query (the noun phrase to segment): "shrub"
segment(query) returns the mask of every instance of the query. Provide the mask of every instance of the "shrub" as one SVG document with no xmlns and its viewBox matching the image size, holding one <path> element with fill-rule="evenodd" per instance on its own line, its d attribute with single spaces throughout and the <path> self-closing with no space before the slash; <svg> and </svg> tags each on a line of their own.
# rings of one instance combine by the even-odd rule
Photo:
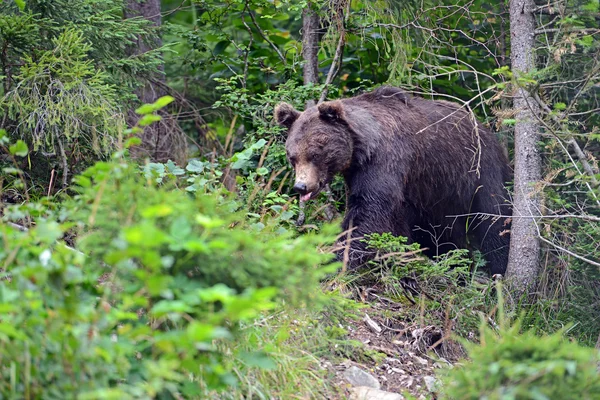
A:
<svg viewBox="0 0 600 400">
<path fill-rule="evenodd" d="M 146 398 L 201 397 L 203 393 L 236 384 L 235 374 L 231 373 L 231 358 L 242 358 L 247 365 L 274 367 L 264 352 L 235 345 L 241 322 L 250 323 L 264 312 L 277 307 L 277 298 L 295 302 L 310 299 L 311 304 L 318 303 L 314 290 L 322 271 L 315 267 L 330 257 L 317 249 L 317 244 L 328 240 L 328 236 L 306 235 L 295 238 L 283 233 L 267 221 L 260 232 L 253 230 L 223 192 L 196 194 L 178 190 L 176 179 L 162 179 L 159 184 L 154 174 L 146 175 L 136 167 L 118 158 L 110 162 L 97 163 L 76 178 L 78 194 L 55 209 L 42 205 L 12 206 L 5 210 L 4 220 L 32 217 L 35 226 L 28 230 L 4 223 L 0 227 L 0 262 L 5 275 L 0 284 L 0 393 L 10 398 Z M 67 233 L 76 237 L 77 250 L 59 241 Z"/>
<path fill-rule="evenodd" d="M 598 354 L 594 350 L 564 339 L 562 331 L 551 335 L 539 336 L 530 330 L 521 332 L 521 325 L 518 321 L 512 325 L 502 324 L 497 332 L 482 323 L 480 344 L 465 343 L 470 361 L 462 366 L 458 366 L 445 372 L 443 390 L 446 398 L 458 399 L 600 399 L 600 377 L 597 371 Z"/>
</svg>

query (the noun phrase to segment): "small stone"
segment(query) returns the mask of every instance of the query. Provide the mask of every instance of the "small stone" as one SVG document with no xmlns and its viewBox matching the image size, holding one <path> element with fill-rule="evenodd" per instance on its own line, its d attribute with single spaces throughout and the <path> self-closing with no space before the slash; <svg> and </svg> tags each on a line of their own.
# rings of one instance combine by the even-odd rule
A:
<svg viewBox="0 0 600 400">
<path fill-rule="evenodd" d="M 397 393 L 388 392 L 368 387 L 360 386 L 362 387 L 356 387 L 351 389 L 349 400 L 404 400 L 403 396 Z"/>
<path fill-rule="evenodd" d="M 434 393 L 438 391 L 438 382 L 436 378 L 432 376 L 424 376 L 423 379 L 428 390 L 430 392 Z"/>
<path fill-rule="evenodd" d="M 414 356 L 414 359 L 418 361 L 420 364 L 424 365 L 428 365 L 428 361 L 424 359 L 417 356 Z"/>
<path fill-rule="evenodd" d="M 352 366 L 346 370 L 343 374 L 344 377 L 348 382 L 357 387 L 364 386 L 377 389 L 380 389 L 380 384 L 378 380 L 370 374 L 360 369 L 355 366 Z"/>
<path fill-rule="evenodd" d="M 402 369 L 393 367 L 393 368 L 390 369 L 393 371 L 393 372 L 405 375 L 406 373 Z"/>
</svg>

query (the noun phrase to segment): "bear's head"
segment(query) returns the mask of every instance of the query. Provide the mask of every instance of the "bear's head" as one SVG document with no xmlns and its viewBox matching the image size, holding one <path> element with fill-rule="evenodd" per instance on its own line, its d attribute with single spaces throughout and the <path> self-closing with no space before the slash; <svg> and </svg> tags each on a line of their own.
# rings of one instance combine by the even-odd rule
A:
<svg viewBox="0 0 600 400">
<path fill-rule="evenodd" d="M 301 196 L 303 202 L 315 197 L 326 185 L 330 183 L 335 174 L 344 171 L 351 164 L 353 149 L 353 143 L 341 101 L 331 101 L 309 108 L 303 112 L 299 112 L 287 103 L 281 103 L 275 109 L 275 118 L 278 124 L 288 129 L 286 149 L 288 159 L 295 171 L 296 178 L 294 188 Z"/>
</svg>

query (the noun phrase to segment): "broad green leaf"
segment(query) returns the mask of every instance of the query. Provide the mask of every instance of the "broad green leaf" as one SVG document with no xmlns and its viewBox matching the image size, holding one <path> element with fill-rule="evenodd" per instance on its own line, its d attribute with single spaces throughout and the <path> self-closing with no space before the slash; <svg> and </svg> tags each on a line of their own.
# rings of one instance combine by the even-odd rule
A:
<svg viewBox="0 0 600 400">
<path fill-rule="evenodd" d="M 154 105 L 157 110 L 162 108 L 173 102 L 175 99 L 171 96 L 163 96 L 155 101 Z"/>
<path fill-rule="evenodd" d="M 141 126 L 147 126 L 162 119 L 160 116 L 153 114 L 146 114 L 138 121 L 138 125 Z"/>
<path fill-rule="evenodd" d="M 194 172 L 199 173 L 203 172 L 204 168 L 204 163 L 200 161 L 193 159 L 188 163 L 187 167 L 186 165 L 186 170 L 190 172 Z"/>
<path fill-rule="evenodd" d="M 22 140 L 18 140 L 17 142 L 9 147 L 9 150 L 12 155 L 17 155 L 15 156 L 23 157 L 27 156 L 28 152 L 28 148 L 27 144 L 23 141 Z"/>
<path fill-rule="evenodd" d="M 15 4 L 16 4 L 20 11 L 24 11 L 25 6 L 26 6 L 25 0 L 15 0 Z"/>
<path fill-rule="evenodd" d="M 139 114 L 143 115 L 152 113 L 153 112 L 157 110 L 153 104 L 144 104 L 135 110 L 136 113 Z"/>
<path fill-rule="evenodd" d="M 37 237 L 41 242 L 49 244 L 53 243 L 57 240 L 63 235 L 63 231 L 58 223 L 54 221 L 39 221 L 35 229 L 34 230 Z"/>
<path fill-rule="evenodd" d="M 174 301 L 163 300 L 158 302 L 152 308 L 150 312 L 154 317 L 160 317 L 170 313 L 187 313 L 192 312 L 192 308 L 187 304 L 181 301 L 176 300 Z"/>
</svg>

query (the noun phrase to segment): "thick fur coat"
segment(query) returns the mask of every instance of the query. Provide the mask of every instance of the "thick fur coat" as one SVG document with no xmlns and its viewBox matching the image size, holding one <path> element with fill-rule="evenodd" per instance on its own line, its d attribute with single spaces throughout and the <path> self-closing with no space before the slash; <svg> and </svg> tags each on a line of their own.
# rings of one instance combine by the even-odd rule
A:
<svg viewBox="0 0 600 400">
<path fill-rule="evenodd" d="M 314 198 L 337 173 L 343 174 L 347 187 L 348 201 L 342 229 L 353 228 L 351 246 L 354 266 L 364 263 L 370 254 L 358 238 L 366 234 L 387 232 L 408 237 L 410 241 L 417 241 L 433 255 L 467 246 L 469 236 L 485 257 L 492 273 L 504 273 L 507 265 L 509 244 L 509 224 L 507 218 L 511 213 L 504 184 L 512 178 L 509 165 L 500 145 L 492 132 L 476 121 L 470 113 L 455 103 L 429 100 L 411 96 L 398 88 L 382 87 L 372 92 L 351 98 L 327 102 L 300 112 L 284 102 L 276 107 L 275 116 L 278 123 L 289 130 L 286 146 L 288 157 L 296 172 L 295 188 L 304 200 Z"/>
</svg>

